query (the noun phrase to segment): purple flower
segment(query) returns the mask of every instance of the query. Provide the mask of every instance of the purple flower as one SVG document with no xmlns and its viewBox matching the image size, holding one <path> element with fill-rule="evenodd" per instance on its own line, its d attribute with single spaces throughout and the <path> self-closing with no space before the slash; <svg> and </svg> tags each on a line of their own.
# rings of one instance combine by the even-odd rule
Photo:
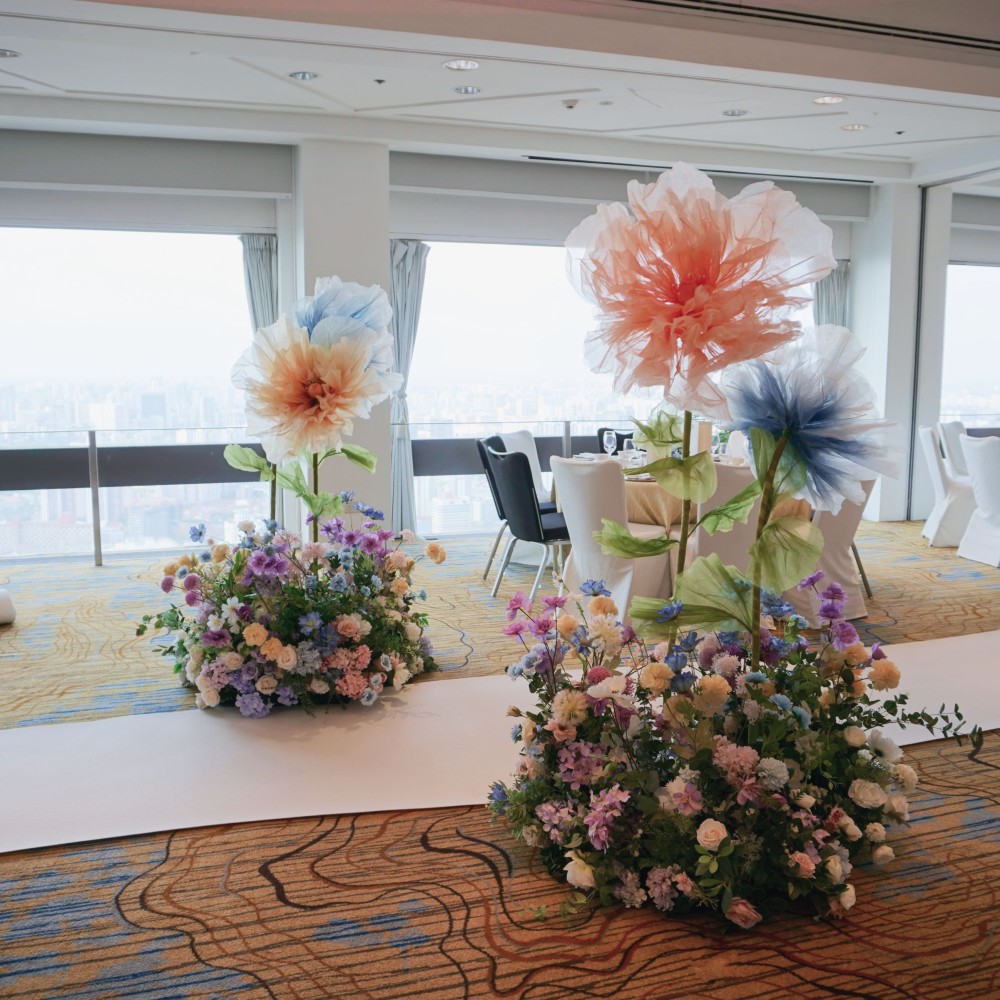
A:
<svg viewBox="0 0 1000 1000">
<path fill-rule="evenodd" d="M 839 583 L 831 582 L 827 586 L 820 594 L 821 599 L 833 601 L 846 601 L 848 596 Z"/>
<path fill-rule="evenodd" d="M 505 625 L 502 631 L 504 635 L 511 636 L 518 636 L 527 630 L 528 624 L 523 620 L 516 620 Z"/>
<path fill-rule="evenodd" d="M 185 591 L 192 591 L 196 590 L 200 587 L 201 579 L 197 574 L 191 573 L 184 577 L 182 586 Z"/>
<path fill-rule="evenodd" d="M 201 602 L 201 595 L 194 591 L 188 591 L 184 597 L 185 603 L 189 606 L 193 607 Z"/>
<path fill-rule="evenodd" d="M 199 523 L 198 525 L 192 526 L 189 530 L 189 536 L 192 542 L 198 543 L 204 541 L 206 534 L 206 527 L 204 523 Z"/>
<path fill-rule="evenodd" d="M 162 579 L 160 586 L 163 593 L 168 593 L 173 590 L 175 581 L 173 576 L 167 576 Z"/>
<path fill-rule="evenodd" d="M 224 647 L 230 645 L 232 640 L 230 632 L 224 628 L 212 630 L 207 630 L 202 634 L 201 639 L 202 644 L 207 647 Z"/>
<path fill-rule="evenodd" d="M 584 818 L 584 822 L 588 829 L 588 835 L 591 843 L 597 850 L 606 850 L 610 843 L 610 829 L 614 819 L 622 815 L 622 806 L 628 801 L 630 793 L 622 788 L 617 783 L 610 788 L 597 792 L 591 792 L 590 803 L 591 809 Z"/>
<path fill-rule="evenodd" d="M 299 617 L 298 622 L 299 627 L 303 635 L 311 635 L 316 629 L 320 628 L 323 624 L 322 618 L 319 613 L 315 611 L 311 611 Z"/>
<path fill-rule="evenodd" d="M 255 550 L 248 560 L 246 568 L 248 573 L 257 576 L 262 575 L 267 565 L 268 557 L 262 550 Z"/>
<path fill-rule="evenodd" d="M 522 610 L 526 612 L 530 612 L 531 606 L 531 602 L 523 591 L 517 591 L 508 602 L 506 609 L 506 614 L 508 621 L 512 621 L 516 617 L 518 610 Z"/>
<path fill-rule="evenodd" d="M 562 609 L 568 601 L 568 596 L 551 595 L 547 595 L 542 598 L 543 605 L 550 609 Z"/>
<path fill-rule="evenodd" d="M 530 621 L 528 628 L 532 635 L 539 639 L 544 639 L 548 633 L 554 626 L 554 622 L 550 614 L 546 613 Z"/>
<path fill-rule="evenodd" d="M 335 518 L 323 523 L 320 528 L 320 532 L 328 539 L 333 542 L 338 542 L 342 540 L 341 536 L 344 522 L 341 518 Z"/>
<path fill-rule="evenodd" d="M 839 651 L 843 651 L 849 646 L 858 640 L 858 634 L 854 626 L 848 621 L 841 620 L 833 622 L 830 627 L 830 634 L 833 646 Z"/>
<path fill-rule="evenodd" d="M 372 554 L 377 551 L 380 545 L 380 541 L 377 534 L 373 534 L 369 533 L 362 536 L 360 542 L 360 547 L 361 551 L 367 554 Z"/>
<path fill-rule="evenodd" d="M 844 603 L 841 601 L 827 600 L 821 603 L 817 612 L 821 617 L 832 621 L 838 619 L 842 616 L 844 609 Z"/>
<path fill-rule="evenodd" d="M 236 706 L 244 717 L 257 718 L 262 718 L 268 715 L 270 711 L 270 705 L 265 704 L 259 693 L 255 691 L 238 695 L 236 699 Z"/>
<path fill-rule="evenodd" d="M 824 576 L 823 571 L 818 570 L 799 581 L 796 585 L 796 589 L 803 591 L 814 587 Z"/>
<path fill-rule="evenodd" d="M 359 543 L 362 537 L 360 532 L 354 529 L 348 529 L 343 531 L 341 540 L 343 544 L 348 547 L 356 547 Z"/>
<path fill-rule="evenodd" d="M 577 790 L 584 784 L 590 784 L 601 776 L 605 761 L 605 750 L 601 745 L 582 741 L 569 741 L 558 750 L 558 769 L 560 779 L 570 784 L 571 788 Z"/>
</svg>

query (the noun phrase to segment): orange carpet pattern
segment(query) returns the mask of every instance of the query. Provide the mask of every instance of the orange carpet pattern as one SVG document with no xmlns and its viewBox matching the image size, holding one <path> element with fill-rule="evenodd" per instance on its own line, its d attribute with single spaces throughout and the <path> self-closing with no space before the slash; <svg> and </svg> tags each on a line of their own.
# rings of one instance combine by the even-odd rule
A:
<svg viewBox="0 0 1000 1000">
<path fill-rule="evenodd" d="M 888 869 L 861 868 L 856 879 L 859 903 L 844 920 L 827 923 L 799 910 L 778 915 L 750 932 L 730 931 L 709 913 L 674 919 L 649 910 L 605 909 L 563 918 L 558 909 L 566 891 L 539 867 L 535 853 L 516 842 L 480 807 L 376 814 L 227 826 L 5 856 L 0 863 L 0 996 L 10 999 L 215 997 L 394 1000 L 613 998 L 628 1000 L 785 1000 L 790 997 L 946 1000 L 1000 997 L 1000 735 L 990 734 L 980 755 L 951 743 L 926 744 L 911 750 L 921 781 L 911 828 L 892 837 L 899 856 Z M 192 780 L 210 780 L 208 762 L 177 762 L 192 769 Z"/>
</svg>

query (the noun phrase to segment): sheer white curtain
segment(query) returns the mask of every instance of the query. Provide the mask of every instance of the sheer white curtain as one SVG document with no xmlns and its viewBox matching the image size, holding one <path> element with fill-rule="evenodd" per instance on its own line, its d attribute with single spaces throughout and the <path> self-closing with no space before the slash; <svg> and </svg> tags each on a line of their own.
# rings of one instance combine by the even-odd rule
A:
<svg viewBox="0 0 1000 1000">
<path fill-rule="evenodd" d="M 838 267 L 815 284 L 814 318 L 816 326 L 830 324 L 847 328 L 848 308 L 848 290 L 851 261 L 838 258 Z"/>
<path fill-rule="evenodd" d="M 423 288 L 426 260 L 430 247 L 421 241 L 395 239 L 390 244 L 391 270 L 390 302 L 393 312 L 391 331 L 394 336 L 395 370 L 403 376 L 403 385 L 392 398 L 391 420 L 393 427 L 392 462 L 392 528 L 397 531 L 415 528 L 415 503 L 411 446 L 409 432 L 406 390 L 417 331 Z"/>
<path fill-rule="evenodd" d="M 239 237 L 242 244 L 245 286 L 254 332 L 275 322 L 278 314 L 277 291 L 278 278 L 277 249 L 277 236 L 267 234 L 244 234 Z"/>
</svg>

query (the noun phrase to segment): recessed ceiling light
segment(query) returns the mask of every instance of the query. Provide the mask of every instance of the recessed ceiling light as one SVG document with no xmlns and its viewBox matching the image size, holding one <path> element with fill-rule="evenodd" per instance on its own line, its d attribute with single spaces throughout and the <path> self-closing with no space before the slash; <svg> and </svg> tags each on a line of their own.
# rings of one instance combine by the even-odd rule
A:
<svg viewBox="0 0 1000 1000">
<path fill-rule="evenodd" d="M 300 81 L 310 81 L 318 78 L 319 74 L 312 71 L 295 71 L 288 74 L 290 78 Z"/>
<path fill-rule="evenodd" d="M 0 48 L 0 58 L 15 58 L 20 57 L 21 54 L 18 52 L 13 50 L 5 49 Z"/>
<path fill-rule="evenodd" d="M 600 106 L 611 106 L 615 103 L 611 100 L 603 100 L 598 102 Z"/>
<path fill-rule="evenodd" d="M 455 93 L 462 95 L 473 95 L 478 94 L 482 91 L 479 87 L 471 86 L 465 85 L 467 86 L 460 86 L 453 88 Z"/>
<path fill-rule="evenodd" d="M 813 99 L 813 103 L 820 105 L 835 105 L 841 103 L 845 100 L 844 97 L 836 95 L 824 95 Z"/>
<path fill-rule="evenodd" d="M 864 131 L 868 126 L 862 123 L 852 123 L 850 124 L 841 125 L 841 129 L 847 131 Z"/>
<path fill-rule="evenodd" d="M 480 64 L 476 60 L 465 58 L 457 58 L 446 61 L 442 64 L 444 68 L 455 71 L 470 71 L 478 69 Z"/>
<path fill-rule="evenodd" d="M 726 109 L 721 112 L 723 116 L 732 117 L 742 117 L 748 115 L 750 112 L 746 109 Z"/>
</svg>

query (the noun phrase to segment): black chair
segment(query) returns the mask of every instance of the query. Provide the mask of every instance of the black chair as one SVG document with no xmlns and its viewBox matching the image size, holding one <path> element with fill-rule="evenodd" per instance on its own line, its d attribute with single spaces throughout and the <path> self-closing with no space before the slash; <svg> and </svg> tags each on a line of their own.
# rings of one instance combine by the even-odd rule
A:
<svg viewBox="0 0 1000 1000">
<path fill-rule="evenodd" d="M 605 431 L 609 430 L 614 431 L 616 438 L 616 448 L 614 453 L 616 454 L 622 450 L 625 440 L 632 439 L 634 435 L 634 431 L 621 431 L 614 428 L 606 427 L 599 427 L 597 433 L 597 449 L 599 453 L 604 453 L 604 447 L 603 438 Z"/>
<path fill-rule="evenodd" d="M 502 537 L 507 527 L 507 519 L 498 493 L 494 475 L 487 458 L 487 448 L 491 448 L 497 452 L 506 452 L 506 447 L 502 438 L 496 435 L 477 440 L 477 448 L 497 514 L 500 521 L 500 526 L 488 558 L 482 577 L 485 582 L 499 546 Z M 555 513 L 557 509 L 556 503 L 551 501 L 539 501 L 539 507 L 541 514 Z"/>
<path fill-rule="evenodd" d="M 499 500 L 512 536 L 505 549 L 501 565 L 491 593 L 495 597 L 517 541 L 534 542 L 546 546 L 545 556 L 541 561 L 528 599 L 534 600 L 544 571 L 555 549 L 559 553 L 569 542 L 569 535 L 564 516 L 559 513 L 542 513 L 534 489 L 530 465 L 527 456 L 519 452 L 504 453 L 485 445 L 486 458 L 495 483 Z"/>
</svg>

